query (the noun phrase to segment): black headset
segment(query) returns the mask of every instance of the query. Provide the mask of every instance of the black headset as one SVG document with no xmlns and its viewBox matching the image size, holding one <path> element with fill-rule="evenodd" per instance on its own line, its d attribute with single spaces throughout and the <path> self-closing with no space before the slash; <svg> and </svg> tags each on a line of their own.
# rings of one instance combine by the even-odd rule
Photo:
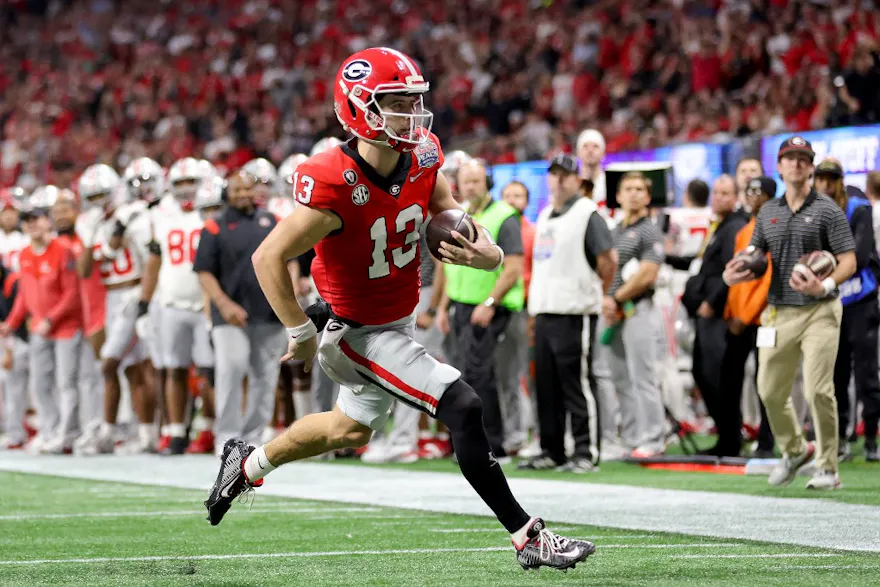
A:
<svg viewBox="0 0 880 587">
<path fill-rule="evenodd" d="M 492 168 L 485 159 L 479 158 L 472 159 L 478 162 L 483 166 L 485 172 L 486 184 L 487 192 L 491 192 L 495 185 L 495 183 Z M 457 168 L 455 172 L 456 179 L 456 183 L 459 183 L 459 175 L 462 165 Z"/>
</svg>

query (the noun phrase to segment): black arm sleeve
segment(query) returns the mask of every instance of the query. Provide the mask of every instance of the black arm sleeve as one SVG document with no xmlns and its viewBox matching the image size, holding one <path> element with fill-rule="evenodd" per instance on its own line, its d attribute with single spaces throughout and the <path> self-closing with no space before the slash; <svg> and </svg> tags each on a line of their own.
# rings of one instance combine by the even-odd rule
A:
<svg viewBox="0 0 880 587">
<path fill-rule="evenodd" d="M 872 255 L 874 251 L 874 233 L 872 219 L 872 208 L 867 206 L 861 206 L 856 209 L 852 216 L 851 224 L 855 245 L 855 251 L 857 262 L 857 269 L 862 269 L 868 266 Z"/>
<path fill-rule="evenodd" d="M 613 248 L 613 238 L 606 222 L 598 212 L 593 212 L 588 222 L 584 243 L 584 252 L 590 267 L 595 270 L 598 256 L 603 254 Z"/>
<path fill-rule="evenodd" d="M 311 274 L 311 265 L 316 255 L 315 249 L 311 249 L 296 258 L 299 264 L 300 272 L 300 277 L 309 277 Z"/>
</svg>

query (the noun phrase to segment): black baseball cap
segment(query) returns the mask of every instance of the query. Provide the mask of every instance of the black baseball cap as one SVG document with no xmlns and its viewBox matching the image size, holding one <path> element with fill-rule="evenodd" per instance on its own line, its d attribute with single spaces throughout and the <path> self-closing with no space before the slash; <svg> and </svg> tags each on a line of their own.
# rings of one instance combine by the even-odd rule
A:
<svg viewBox="0 0 880 587">
<path fill-rule="evenodd" d="M 811 162 L 815 156 L 815 153 L 812 148 L 811 143 L 802 137 L 798 136 L 793 136 L 783 142 L 778 151 L 778 160 L 780 160 L 786 155 L 796 153 L 801 153 L 806 155 L 810 158 Z"/>
<path fill-rule="evenodd" d="M 576 158 L 567 154 L 559 154 L 552 159 L 549 164 L 548 171 L 553 171 L 556 167 L 560 168 L 567 173 L 573 174 L 577 174 L 579 170 L 579 164 Z"/>
<path fill-rule="evenodd" d="M 29 207 L 22 210 L 20 214 L 20 219 L 23 221 L 31 220 L 43 216 L 49 217 L 49 212 L 46 208 L 33 207 Z"/>
<path fill-rule="evenodd" d="M 837 161 L 827 159 L 818 164 L 814 172 L 816 176 L 831 176 L 835 178 L 842 178 L 844 174 L 842 166 Z"/>
<path fill-rule="evenodd" d="M 750 180 L 746 187 L 746 195 L 754 195 L 757 190 L 771 198 L 775 198 L 777 190 L 777 183 L 772 178 L 765 176 L 760 176 Z"/>
</svg>

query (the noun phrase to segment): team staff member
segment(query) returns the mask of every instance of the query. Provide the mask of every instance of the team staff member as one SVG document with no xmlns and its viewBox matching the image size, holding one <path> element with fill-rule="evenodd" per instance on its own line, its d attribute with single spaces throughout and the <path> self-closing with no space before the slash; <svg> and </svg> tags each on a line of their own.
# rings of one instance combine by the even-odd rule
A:
<svg viewBox="0 0 880 587">
<path fill-rule="evenodd" d="M 211 299 L 212 334 L 215 356 L 215 446 L 219 452 L 228 438 L 242 437 L 252 444 L 260 444 L 262 435 L 272 416 L 274 393 L 279 373 L 278 363 L 285 345 L 286 333 L 264 296 L 254 273 L 251 256 L 278 222 L 273 215 L 255 207 L 253 189 L 256 180 L 249 174 L 240 169 L 228 178 L 227 209 L 216 218 L 207 220 L 202 230 L 194 265 L 201 285 Z M 247 404 L 242 415 L 242 388 L 245 375 L 248 379 Z"/>
<path fill-rule="evenodd" d="M 721 375 L 722 361 L 725 352 L 727 326 L 723 316 L 727 299 L 728 287 L 722 279 L 723 270 L 733 256 L 737 232 L 747 223 L 746 217 L 736 211 L 737 197 L 733 177 L 723 174 L 713 183 L 711 203 L 713 219 L 698 258 L 699 271 L 688 280 L 681 299 L 690 316 L 694 318 L 696 330 L 693 359 L 693 375 L 710 415 L 714 421 L 722 420 Z M 734 454 L 719 454 L 722 447 L 717 446 L 707 452 L 719 456 L 737 456 Z"/>
<path fill-rule="evenodd" d="M 21 271 L 18 295 L 9 317 L 0 326 L 0 336 L 6 336 L 15 331 L 29 318 L 30 390 L 37 407 L 39 436 L 36 447 L 39 452 L 58 454 L 70 451 L 79 432 L 78 411 L 78 384 L 81 353 L 83 321 L 78 278 L 73 254 L 59 239 L 54 238 L 47 208 L 36 207 L 22 211 L 23 226 L 32 243 L 22 251 L 20 258 Z M 57 386 L 60 401 L 56 402 L 54 390 Z"/>
<path fill-rule="evenodd" d="M 817 165 L 814 184 L 816 191 L 832 199 L 844 210 L 853 233 L 857 266 L 855 275 L 840 286 L 840 294 L 843 311 L 840 338 L 834 374 L 835 393 L 838 405 L 839 431 L 839 457 L 849 461 L 852 457 L 849 444 L 850 404 L 849 387 L 850 377 L 854 375 L 855 392 L 862 403 L 866 439 L 873 439 L 875 446 L 880 408 L 880 377 L 878 361 L 878 329 L 880 325 L 880 310 L 877 293 L 880 264 L 875 246 L 875 236 L 872 224 L 872 209 L 867 199 L 855 196 L 847 196 L 842 167 L 837 160 L 827 159 Z"/>
<path fill-rule="evenodd" d="M 791 483 L 799 470 L 815 458 L 817 473 L 806 483 L 809 489 L 835 489 L 841 487 L 838 472 L 838 419 L 833 377 L 843 309 L 836 288 L 854 274 L 856 267 L 855 243 L 844 213 L 834 201 L 812 190 L 810 182 L 815 154 L 809 142 L 796 135 L 783 142 L 778 153 L 777 169 L 786 186 L 785 195 L 761 208 L 750 244 L 769 252 L 774 269 L 768 297 L 769 306 L 762 316 L 762 330 L 758 332 L 759 364 L 758 389 L 783 457 L 769 477 L 769 485 L 780 486 Z M 793 381 L 803 358 L 805 395 L 812 414 L 818 447 L 806 440 L 790 399 Z M 817 250 L 828 250 L 837 257 L 837 266 L 829 277 L 821 282 L 814 274 L 805 279 L 791 271 L 802 255 Z M 752 272 L 730 263 L 725 272 L 725 281 L 730 285 L 754 279 Z"/>
<path fill-rule="evenodd" d="M 599 461 L 600 441 L 599 413 L 592 366 L 596 341 L 596 330 L 604 292 L 610 286 L 616 267 L 616 258 L 610 230 L 594 202 L 579 195 L 581 183 L 576 158 L 560 154 L 550 163 L 548 180 L 551 196 L 550 205 L 543 209 L 537 220 L 536 241 L 533 251 L 533 277 L 529 293 L 529 313 L 535 316 L 536 381 L 542 455 L 522 464 L 519 468 L 544 469 L 558 466 L 562 470 L 580 473 L 592 472 Z M 575 445 L 571 461 L 566 458 L 564 443 L 567 416 L 569 416 Z"/>
<path fill-rule="evenodd" d="M 494 455 L 499 458 L 507 455 L 504 446 L 504 430 L 499 401 L 498 376 L 494 358 L 498 340 L 507 328 L 512 314 L 523 310 L 525 292 L 522 278 L 523 260 L 523 247 L 519 223 L 516 210 L 504 202 L 494 200 L 488 190 L 488 178 L 485 166 L 480 161 L 470 160 L 458 170 L 458 187 L 474 220 L 488 230 L 492 238 L 504 252 L 504 264 L 493 273 L 461 266 L 445 265 L 446 292 L 437 318 L 441 323 L 449 319 L 447 312 L 451 313 L 452 331 L 461 353 L 464 380 L 473 386 L 483 403 L 485 428 Z"/>
<path fill-rule="evenodd" d="M 625 446 L 633 450 L 633 456 L 652 456 L 663 452 L 665 448 L 663 438 L 665 415 L 656 371 L 657 331 L 660 327 L 661 319 L 652 299 L 660 267 L 664 258 L 663 236 L 659 228 L 650 218 L 650 180 L 641 173 L 634 171 L 625 173 L 619 182 L 617 197 L 623 216 L 621 223 L 612 231 L 614 247 L 618 255 L 617 267 L 610 287 L 602 305 L 602 328 L 611 327 L 615 329 L 607 356 L 616 393 L 619 399 L 621 420 L 621 439 Z M 625 317 L 624 310 L 632 303 L 632 314 Z"/>
<path fill-rule="evenodd" d="M 727 328 L 725 353 L 721 365 L 721 381 L 716 422 L 718 437 L 716 445 L 710 452 L 719 456 L 738 456 L 742 448 L 742 417 L 741 399 L 745 377 L 746 363 L 750 354 L 756 350 L 755 344 L 761 314 L 766 307 L 772 272 L 768 265 L 768 271 L 759 279 L 734 285 L 729 288 L 724 314 Z M 745 207 L 753 212 L 751 219 L 736 235 L 735 251 L 740 252 L 747 248 L 754 232 L 758 213 L 763 206 L 775 197 L 776 183 L 772 178 L 761 176 L 750 181 L 746 191 Z M 772 437 L 767 441 L 759 434 L 759 450 L 768 450 L 772 454 Z"/>
<path fill-rule="evenodd" d="M 522 391 L 522 383 L 529 370 L 529 315 L 525 309 L 512 315 L 507 330 L 498 345 L 495 358 L 499 379 L 499 390 L 501 398 L 501 407 L 505 432 L 505 446 L 510 451 L 519 451 L 527 441 L 528 430 L 523 418 L 523 405 L 526 400 Z M 532 270 L 532 254 L 536 227 L 523 215 L 529 203 L 529 192 L 526 186 L 518 181 L 513 181 L 503 188 L 501 195 L 503 201 L 513 207 L 517 212 L 523 244 L 523 276 L 526 306 L 528 302 L 528 291 Z"/>
</svg>

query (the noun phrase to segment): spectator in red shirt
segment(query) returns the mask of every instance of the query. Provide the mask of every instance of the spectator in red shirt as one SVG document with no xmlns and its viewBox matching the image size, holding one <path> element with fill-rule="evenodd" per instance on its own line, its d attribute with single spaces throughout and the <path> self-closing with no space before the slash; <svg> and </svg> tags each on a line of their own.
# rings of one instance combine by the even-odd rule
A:
<svg viewBox="0 0 880 587">
<path fill-rule="evenodd" d="M 74 257 L 70 249 L 52 234 L 53 228 L 46 207 L 31 207 L 22 212 L 23 229 L 32 241 L 21 253 L 19 291 L 9 317 L 0 326 L 0 336 L 6 336 L 17 329 L 29 316 L 30 374 L 31 395 L 35 399 L 38 415 L 39 436 L 34 441 L 37 452 L 55 454 L 71 453 L 73 442 L 79 434 L 78 409 L 79 405 L 77 388 L 82 341 L 82 310 Z M 36 194 L 31 201 L 44 204 Z M 54 387 L 58 388 L 59 402 L 55 398 Z"/>
</svg>

